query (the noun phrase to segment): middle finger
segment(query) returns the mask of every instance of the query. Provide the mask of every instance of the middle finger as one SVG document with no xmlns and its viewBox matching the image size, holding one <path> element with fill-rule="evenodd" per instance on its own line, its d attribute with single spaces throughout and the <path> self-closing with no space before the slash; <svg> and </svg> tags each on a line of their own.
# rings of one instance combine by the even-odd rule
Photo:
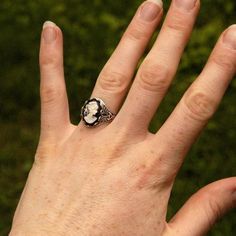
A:
<svg viewBox="0 0 236 236">
<path fill-rule="evenodd" d="M 149 53 L 140 67 L 135 79 L 124 104 L 117 116 L 116 122 L 126 126 L 130 130 L 142 129 L 147 129 L 150 122 L 157 108 L 164 96 L 177 70 L 181 56 L 190 36 L 195 20 L 200 7 L 200 0 L 173 0 L 160 33 L 152 49 Z"/>
</svg>

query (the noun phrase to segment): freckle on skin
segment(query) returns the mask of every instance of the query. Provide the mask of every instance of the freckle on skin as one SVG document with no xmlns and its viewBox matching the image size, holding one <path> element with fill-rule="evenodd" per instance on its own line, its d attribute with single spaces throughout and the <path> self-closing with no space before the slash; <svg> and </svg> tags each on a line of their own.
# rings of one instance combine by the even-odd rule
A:
<svg viewBox="0 0 236 236">
<path fill-rule="evenodd" d="M 154 154 L 154 152 L 151 148 L 150 152 L 153 154 Z"/>
<path fill-rule="evenodd" d="M 93 224 L 92 227 L 94 229 L 98 228 L 97 227 L 97 225 Z"/>
<path fill-rule="evenodd" d="M 146 166 L 147 165 L 143 164 L 142 165 L 136 168 L 135 170 L 138 172 L 138 171 L 146 169 Z"/>
<path fill-rule="evenodd" d="M 141 169 L 145 169 L 146 167 L 146 165 L 144 163 L 142 166 L 141 164 Z"/>
</svg>

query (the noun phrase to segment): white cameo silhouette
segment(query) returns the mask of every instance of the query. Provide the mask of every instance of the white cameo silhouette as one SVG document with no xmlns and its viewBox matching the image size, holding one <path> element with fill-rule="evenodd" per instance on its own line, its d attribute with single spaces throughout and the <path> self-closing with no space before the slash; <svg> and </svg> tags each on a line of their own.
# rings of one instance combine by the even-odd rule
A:
<svg viewBox="0 0 236 236">
<path fill-rule="evenodd" d="M 93 124 L 98 119 L 95 115 L 97 114 L 99 107 L 97 102 L 96 101 L 92 101 L 90 102 L 85 106 L 84 111 L 84 120 L 89 124 Z"/>
</svg>

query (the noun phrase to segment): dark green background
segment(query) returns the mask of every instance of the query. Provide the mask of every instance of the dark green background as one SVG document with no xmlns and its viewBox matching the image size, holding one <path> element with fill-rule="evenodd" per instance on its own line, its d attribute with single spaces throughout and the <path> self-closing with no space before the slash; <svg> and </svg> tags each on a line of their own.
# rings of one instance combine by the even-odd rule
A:
<svg viewBox="0 0 236 236">
<path fill-rule="evenodd" d="M 39 134 L 39 114 L 40 110 L 39 97 L 39 80 L 38 57 L 40 34 L 42 25 L 45 20 L 55 21 L 62 29 L 64 33 L 65 49 L 65 72 L 70 103 L 70 109 L 73 122 L 78 122 L 80 108 L 84 100 L 89 97 L 100 70 L 114 49 L 141 0 L 93 0 L 89 1 L 75 0 L 60 1 L 56 0 L 1 0 L 0 5 L 0 165 L 0 235 L 7 235 L 10 227 L 12 216 L 21 193 L 33 160 Z M 169 217 L 181 206 L 190 195 L 206 184 L 221 178 L 236 175 L 236 150 L 235 146 L 236 134 L 236 81 L 233 80 L 218 111 L 192 149 L 179 175 L 174 188 L 169 209 Z M 184 91 L 196 77 L 202 69 L 220 33 L 228 26 L 236 21 L 236 2 L 232 0 L 204 0 L 198 20 L 190 42 L 182 59 L 180 68 L 171 88 L 151 126 L 152 131 L 157 130 L 176 104 Z M 209 235 L 220 236 L 233 236 L 236 232 L 236 212 L 231 212 L 213 228 Z M 170 1 L 165 1 L 164 5 L 167 11 Z"/>
</svg>

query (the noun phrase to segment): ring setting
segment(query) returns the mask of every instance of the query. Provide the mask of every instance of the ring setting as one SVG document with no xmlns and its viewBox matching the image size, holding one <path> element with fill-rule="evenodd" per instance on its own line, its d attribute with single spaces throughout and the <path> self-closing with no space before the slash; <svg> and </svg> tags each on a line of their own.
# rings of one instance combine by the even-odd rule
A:
<svg viewBox="0 0 236 236">
<path fill-rule="evenodd" d="M 90 99 L 85 101 L 85 102 L 81 109 L 81 118 L 84 122 L 84 124 L 88 127 L 92 127 L 97 126 L 102 123 L 106 122 L 110 122 L 114 119 L 115 115 L 115 114 L 110 111 L 106 106 L 102 99 L 98 98 L 92 98 Z"/>
</svg>

